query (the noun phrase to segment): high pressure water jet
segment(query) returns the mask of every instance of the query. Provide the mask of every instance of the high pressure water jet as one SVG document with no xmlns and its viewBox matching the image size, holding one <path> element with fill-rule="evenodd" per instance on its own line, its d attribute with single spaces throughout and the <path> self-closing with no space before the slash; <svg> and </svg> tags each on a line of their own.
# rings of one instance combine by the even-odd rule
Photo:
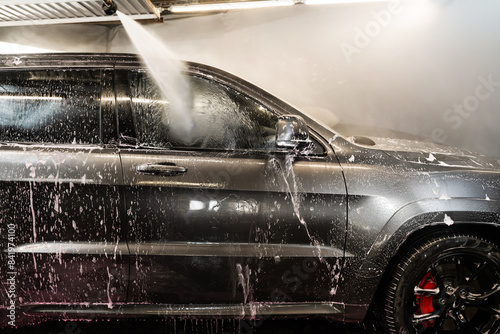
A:
<svg viewBox="0 0 500 334">
<path fill-rule="evenodd" d="M 191 88 L 187 78 L 183 73 L 185 66 L 161 41 L 155 37 L 142 26 L 138 23 L 120 11 L 116 11 L 127 33 L 147 67 L 152 77 L 156 82 L 165 99 L 169 102 L 168 106 L 169 112 L 168 112 L 172 135 L 177 138 L 181 138 L 189 141 L 191 137 L 194 125 L 191 109 L 192 103 Z"/>
<path fill-rule="evenodd" d="M 102 8 L 104 11 L 106 15 L 112 15 L 116 13 L 117 9 L 117 5 L 111 0 L 103 0 Z"/>
</svg>

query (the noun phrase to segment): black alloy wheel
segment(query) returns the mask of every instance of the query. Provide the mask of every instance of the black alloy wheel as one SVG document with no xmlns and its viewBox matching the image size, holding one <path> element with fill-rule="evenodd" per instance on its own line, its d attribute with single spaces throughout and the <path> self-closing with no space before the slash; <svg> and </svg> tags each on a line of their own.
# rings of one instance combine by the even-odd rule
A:
<svg viewBox="0 0 500 334">
<path fill-rule="evenodd" d="M 476 333 L 489 334 L 500 333 L 500 250 L 495 244 L 475 236 L 451 235 L 450 236 L 436 237 L 413 247 L 405 254 L 392 273 L 385 296 L 385 320 L 390 333 L 463 333 L 472 334 Z"/>
</svg>

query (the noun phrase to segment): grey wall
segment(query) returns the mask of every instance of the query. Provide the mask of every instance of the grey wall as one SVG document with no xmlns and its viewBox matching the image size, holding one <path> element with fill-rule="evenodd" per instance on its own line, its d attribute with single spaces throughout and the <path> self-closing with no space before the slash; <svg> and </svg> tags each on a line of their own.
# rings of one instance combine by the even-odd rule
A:
<svg viewBox="0 0 500 334">
<path fill-rule="evenodd" d="M 73 25 L 31 25 L 19 27 L 4 27 L 0 28 L 0 42 L 11 43 L 21 46 L 28 46 L 52 51 L 75 52 L 106 52 L 108 47 L 108 40 L 110 37 L 109 30 L 106 26 L 92 25 L 75 24 Z M 0 54 L 7 52 L 11 53 L 11 51 L 5 44 L 0 46 Z M 21 49 L 18 47 L 14 47 L 14 51 Z"/>
<path fill-rule="evenodd" d="M 477 151 L 500 157 L 500 19 L 500 3 L 496 0 L 409 0 L 396 3 L 309 6 L 297 5 L 292 7 L 228 12 L 166 21 L 162 24 L 151 24 L 146 27 L 181 58 L 211 64 L 239 75 L 299 107 L 318 112 L 323 117 L 338 117 L 343 122 L 377 126 L 401 130 L 453 145 L 471 148 Z M 48 46 L 66 51 L 86 51 L 135 52 L 122 27 L 108 28 L 97 26 L 57 26 L 44 28 L 51 34 L 33 31 L 29 38 L 21 38 L 24 43 Z M 0 40 L 19 41 L 14 29 L 0 29 Z"/>
</svg>

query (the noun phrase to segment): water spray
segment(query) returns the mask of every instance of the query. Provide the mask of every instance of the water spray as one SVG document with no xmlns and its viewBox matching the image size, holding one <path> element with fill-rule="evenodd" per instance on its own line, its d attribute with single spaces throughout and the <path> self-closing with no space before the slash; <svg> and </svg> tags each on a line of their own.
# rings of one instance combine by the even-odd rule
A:
<svg viewBox="0 0 500 334">
<path fill-rule="evenodd" d="M 102 8 L 104 11 L 106 15 L 111 15 L 115 14 L 117 10 L 117 5 L 112 1 L 114 0 L 103 0 Z"/>
</svg>

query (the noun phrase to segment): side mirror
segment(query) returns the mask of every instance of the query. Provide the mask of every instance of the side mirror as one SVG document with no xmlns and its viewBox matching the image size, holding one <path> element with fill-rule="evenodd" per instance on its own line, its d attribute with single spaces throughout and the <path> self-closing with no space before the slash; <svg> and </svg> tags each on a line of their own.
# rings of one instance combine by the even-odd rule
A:
<svg viewBox="0 0 500 334">
<path fill-rule="evenodd" d="M 313 142 L 310 140 L 307 125 L 302 117 L 294 115 L 287 115 L 285 116 L 281 116 L 276 124 L 276 147 L 279 149 L 295 151 L 299 153 L 303 153 L 313 149 Z"/>
</svg>

